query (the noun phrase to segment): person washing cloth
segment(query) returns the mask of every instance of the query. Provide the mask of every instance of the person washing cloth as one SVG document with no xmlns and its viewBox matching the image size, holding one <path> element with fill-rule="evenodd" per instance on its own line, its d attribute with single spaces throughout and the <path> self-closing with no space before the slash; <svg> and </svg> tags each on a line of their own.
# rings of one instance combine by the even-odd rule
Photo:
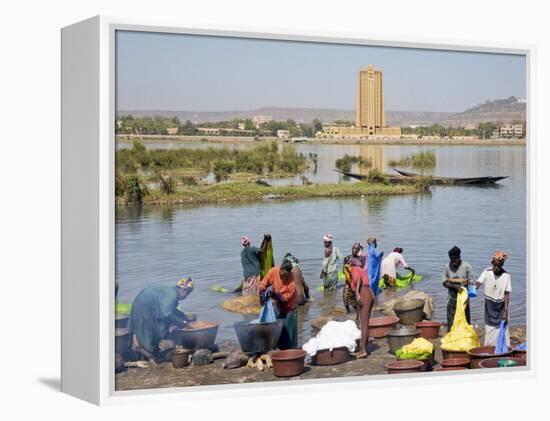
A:
<svg viewBox="0 0 550 421">
<path fill-rule="evenodd" d="M 297 347 L 297 315 L 296 311 L 297 305 L 297 294 L 294 279 L 292 272 L 293 266 L 289 260 L 285 260 L 280 266 L 276 266 L 269 270 L 267 274 L 261 282 L 259 291 L 260 295 L 260 303 L 263 305 L 270 298 L 274 299 L 277 309 L 277 318 L 285 320 L 278 345 L 278 349 L 289 349 Z M 271 291 L 267 291 L 270 286 Z"/>
<path fill-rule="evenodd" d="M 484 346 L 496 345 L 499 334 L 500 324 L 503 319 L 508 324 L 509 316 L 509 306 L 510 292 L 512 291 L 511 278 L 510 274 L 503 269 L 504 263 L 508 257 L 506 253 L 499 251 L 494 253 L 491 261 L 492 267 L 485 269 L 475 283 L 476 289 L 484 284 L 485 306 L 485 337 Z M 506 328 L 506 345 L 510 347 L 510 340 L 508 330 Z"/>
<path fill-rule="evenodd" d="M 391 253 L 382 260 L 381 269 L 381 276 L 384 280 L 384 285 L 391 287 L 395 286 L 396 281 L 397 277 L 397 269 L 401 267 L 414 273 L 414 268 L 409 267 L 403 256 L 403 249 L 399 247 L 395 247 Z"/>
<path fill-rule="evenodd" d="M 338 282 L 338 264 L 342 256 L 340 251 L 337 247 L 333 245 L 333 238 L 331 234 L 327 234 L 323 237 L 324 247 L 324 257 L 320 277 L 323 281 L 324 290 L 335 290 Z"/>
<path fill-rule="evenodd" d="M 142 289 L 135 298 L 132 305 L 128 325 L 133 350 L 142 353 L 149 361 L 152 367 L 156 367 L 161 352 L 174 347 L 174 342 L 166 338 L 168 333 L 175 328 L 182 328 L 187 323 L 197 318 L 193 316 L 189 316 L 177 309 L 179 301 L 186 299 L 195 287 L 191 278 L 183 278 L 174 286 L 162 286 L 154 285 Z"/>
<path fill-rule="evenodd" d="M 447 327 L 450 332 L 453 322 L 456 308 L 457 296 L 463 287 L 467 287 L 469 283 L 473 281 L 473 269 L 469 263 L 461 259 L 461 250 L 456 246 L 454 246 L 448 251 L 449 261 L 445 266 L 442 276 L 443 286 L 448 289 L 447 314 Z M 466 302 L 465 314 L 468 324 L 470 324 L 470 313 L 469 298 Z"/>
</svg>

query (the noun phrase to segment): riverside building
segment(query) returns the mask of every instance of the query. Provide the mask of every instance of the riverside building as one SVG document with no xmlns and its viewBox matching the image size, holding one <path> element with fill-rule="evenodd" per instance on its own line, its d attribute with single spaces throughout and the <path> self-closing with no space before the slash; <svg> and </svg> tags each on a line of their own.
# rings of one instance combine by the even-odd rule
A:
<svg viewBox="0 0 550 421">
<path fill-rule="evenodd" d="M 359 71 L 358 78 L 358 84 L 356 104 L 356 112 L 355 125 L 353 126 L 339 124 L 323 125 L 322 137 L 361 138 L 392 137 L 400 137 L 401 133 L 400 127 L 389 127 L 385 125 L 383 85 L 383 76 L 382 71 L 376 70 L 372 64 L 369 64 L 367 68 Z"/>
</svg>

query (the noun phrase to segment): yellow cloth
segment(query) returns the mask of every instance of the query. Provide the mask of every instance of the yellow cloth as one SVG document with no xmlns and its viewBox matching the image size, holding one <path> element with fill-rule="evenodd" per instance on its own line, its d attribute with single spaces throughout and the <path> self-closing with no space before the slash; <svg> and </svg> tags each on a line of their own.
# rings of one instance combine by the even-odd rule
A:
<svg viewBox="0 0 550 421">
<path fill-rule="evenodd" d="M 421 337 L 415 339 L 409 344 L 405 345 L 401 348 L 403 353 L 429 354 L 433 354 L 434 346 L 431 342 Z"/>
<path fill-rule="evenodd" d="M 457 296 L 457 301 L 455 314 L 451 330 L 441 339 L 441 349 L 448 351 L 467 351 L 472 348 L 480 346 L 476 331 L 472 326 L 467 323 L 465 315 L 465 309 L 468 296 L 467 290 L 463 287 Z"/>
</svg>

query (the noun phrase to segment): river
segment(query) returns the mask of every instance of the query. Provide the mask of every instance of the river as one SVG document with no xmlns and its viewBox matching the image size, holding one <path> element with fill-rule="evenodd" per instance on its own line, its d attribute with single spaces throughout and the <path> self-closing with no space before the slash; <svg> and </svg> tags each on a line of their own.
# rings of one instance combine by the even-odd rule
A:
<svg viewBox="0 0 550 421">
<path fill-rule="evenodd" d="M 442 286 L 441 275 L 448 249 L 455 245 L 461 247 L 463 259 L 472 265 L 476 274 L 489 266 L 493 250 L 504 250 L 510 255 L 504 267 L 511 273 L 513 289 L 511 295 L 510 324 L 526 324 L 526 148 L 521 146 L 423 146 L 298 144 L 297 150 L 307 155 L 313 153 L 318 155 L 317 168 L 310 168 L 305 175 L 313 182 L 349 182 L 333 171 L 334 161 L 345 154 L 370 157 L 375 167 L 390 172 L 386 161 L 421 150 L 432 150 L 436 153 L 437 165 L 430 173 L 443 176 L 469 177 L 487 175 L 509 175 L 507 179 L 492 187 L 458 186 L 435 186 L 428 194 L 350 199 L 315 199 L 284 202 L 267 202 L 189 207 L 177 206 L 121 207 L 116 209 L 116 277 L 120 285 L 118 301 L 130 303 L 142 287 L 154 284 L 172 285 L 183 276 L 191 276 L 196 282 L 195 292 L 181 304 L 184 310 L 198 315 L 200 319 L 221 321 L 218 339 L 237 340 L 232 325 L 243 317 L 221 310 L 220 303 L 232 295 L 208 291 L 215 284 L 231 289 L 237 286 L 242 276 L 240 261 L 240 236 L 248 235 L 258 247 L 264 232 L 272 233 L 276 265 L 286 252 L 291 252 L 300 259 L 303 272 L 312 292 L 314 301 L 299 310 L 299 340 L 306 341 L 310 335 L 309 321 L 326 313 L 331 306 L 342 306 L 342 290 L 325 295 L 317 290 L 323 250 L 322 237 L 327 232 L 333 233 L 335 245 L 346 255 L 355 241 L 365 242 L 368 236 L 377 236 L 380 249 L 387 254 L 396 246 L 402 247 L 407 261 L 424 279 L 414 287 L 433 296 L 436 308 L 433 319 L 445 322 L 447 290 Z M 473 324 L 483 325 L 483 294 L 471 300 Z M 147 147 L 189 147 L 189 144 L 162 144 Z M 212 144 L 196 144 L 192 147 L 205 147 Z M 298 177 L 283 182 L 299 182 Z M 231 147 L 250 147 L 241 144 Z"/>
</svg>

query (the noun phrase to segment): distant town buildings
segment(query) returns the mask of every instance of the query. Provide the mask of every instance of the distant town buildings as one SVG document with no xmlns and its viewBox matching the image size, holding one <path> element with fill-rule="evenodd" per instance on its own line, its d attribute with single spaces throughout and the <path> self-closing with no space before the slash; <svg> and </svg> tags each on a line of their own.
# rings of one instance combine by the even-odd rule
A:
<svg viewBox="0 0 550 421">
<path fill-rule="evenodd" d="M 166 129 L 167 130 L 167 134 L 170 135 L 176 135 L 178 132 L 178 127 L 171 127 Z"/>
<path fill-rule="evenodd" d="M 209 135 L 219 135 L 220 133 L 220 128 L 206 128 L 198 127 L 197 129 L 200 134 Z"/>
<path fill-rule="evenodd" d="M 523 125 L 521 124 L 505 124 L 501 126 L 500 131 L 500 137 L 503 138 L 519 138 L 523 137 Z"/>
<path fill-rule="evenodd" d="M 256 115 L 253 117 L 253 121 L 256 127 L 257 128 L 258 128 L 263 124 L 274 120 L 272 116 L 260 115 Z"/>
<path fill-rule="evenodd" d="M 375 70 L 374 65 L 369 64 L 367 69 L 360 70 L 358 77 L 358 82 L 355 125 L 353 126 L 342 124 L 337 124 L 323 125 L 323 131 L 319 136 L 328 137 L 335 137 L 376 138 L 401 137 L 401 131 L 400 127 L 391 127 L 385 126 L 384 104 L 383 93 L 383 76 L 381 71 Z"/>
<path fill-rule="evenodd" d="M 290 131 L 288 130 L 279 129 L 278 131 L 277 129 L 277 138 L 285 140 L 290 138 Z"/>
</svg>

